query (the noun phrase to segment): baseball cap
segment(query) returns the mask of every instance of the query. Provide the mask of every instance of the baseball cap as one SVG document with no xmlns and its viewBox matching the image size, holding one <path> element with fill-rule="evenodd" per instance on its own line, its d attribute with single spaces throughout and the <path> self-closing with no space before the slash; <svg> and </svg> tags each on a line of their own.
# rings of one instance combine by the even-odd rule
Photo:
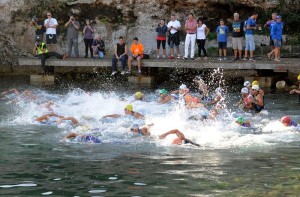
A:
<svg viewBox="0 0 300 197">
<path fill-rule="evenodd" d="M 276 19 L 281 19 L 282 18 L 279 14 L 278 16 L 277 14 Z"/>
</svg>

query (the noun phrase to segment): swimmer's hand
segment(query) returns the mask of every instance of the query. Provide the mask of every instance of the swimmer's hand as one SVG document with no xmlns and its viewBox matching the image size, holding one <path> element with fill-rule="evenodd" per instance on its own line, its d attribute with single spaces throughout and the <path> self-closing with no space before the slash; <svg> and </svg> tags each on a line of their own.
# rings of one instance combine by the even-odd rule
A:
<svg viewBox="0 0 300 197">
<path fill-rule="evenodd" d="M 161 135 L 160 134 L 159 139 L 163 139 L 168 135 L 166 133 Z"/>
</svg>

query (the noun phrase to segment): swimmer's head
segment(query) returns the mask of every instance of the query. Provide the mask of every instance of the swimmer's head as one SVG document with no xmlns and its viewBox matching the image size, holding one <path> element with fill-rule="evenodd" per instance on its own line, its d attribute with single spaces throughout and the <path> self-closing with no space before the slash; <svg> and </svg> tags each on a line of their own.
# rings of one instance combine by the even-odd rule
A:
<svg viewBox="0 0 300 197">
<path fill-rule="evenodd" d="M 285 116 L 283 117 L 282 117 L 280 121 L 282 121 L 280 122 L 284 124 L 282 125 L 289 126 L 291 121 L 291 120 L 290 116 Z"/>
<path fill-rule="evenodd" d="M 161 94 L 167 94 L 167 91 L 164 89 L 162 89 L 158 92 Z"/>
<path fill-rule="evenodd" d="M 132 124 L 130 128 L 130 131 L 133 132 L 138 132 L 139 128 L 139 125 L 137 124 Z"/>
<path fill-rule="evenodd" d="M 134 95 L 137 100 L 142 100 L 144 95 L 140 92 L 136 92 L 135 95 Z"/>
<path fill-rule="evenodd" d="M 187 88 L 188 87 L 184 84 L 180 85 L 179 89 L 182 90 L 186 90 Z"/>
<path fill-rule="evenodd" d="M 182 144 L 182 140 L 183 139 L 177 138 L 173 140 L 172 144 L 174 144 L 178 145 Z"/>
<path fill-rule="evenodd" d="M 252 84 L 248 81 L 245 81 L 243 85 L 245 86 L 243 87 L 250 87 L 251 85 Z"/>
<path fill-rule="evenodd" d="M 248 88 L 246 87 L 245 87 L 241 89 L 241 94 L 248 94 L 249 92 Z"/>
<path fill-rule="evenodd" d="M 96 137 L 87 135 L 86 137 L 86 141 L 89 142 L 97 143 L 101 143 L 101 140 Z"/>
<path fill-rule="evenodd" d="M 257 85 L 253 85 L 252 87 L 252 91 L 253 90 L 259 91 L 259 86 Z"/>
<path fill-rule="evenodd" d="M 256 85 L 259 86 L 259 82 L 256 80 L 255 79 L 252 83 L 252 86 Z"/>
<path fill-rule="evenodd" d="M 239 117 L 236 119 L 236 123 L 243 124 L 244 122 L 244 121 L 243 117 Z"/>
<path fill-rule="evenodd" d="M 133 106 L 130 104 L 129 104 L 125 106 L 124 110 L 126 110 L 132 112 L 133 110 Z"/>
</svg>

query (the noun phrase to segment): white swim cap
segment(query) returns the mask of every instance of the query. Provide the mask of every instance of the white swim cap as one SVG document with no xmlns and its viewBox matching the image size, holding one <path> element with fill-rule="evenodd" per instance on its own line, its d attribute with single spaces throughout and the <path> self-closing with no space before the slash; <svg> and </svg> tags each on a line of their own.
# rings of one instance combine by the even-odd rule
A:
<svg viewBox="0 0 300 197">
<path fill-rule="evenodd" d="M 251 83 L 249 81 L 245 81 L 244 83 L 244 87 L 252 86 L 251 85 Z"/>
<path fill-rule="evenodd" d="M 258 91 L 259 90 L 259 86 L 257 85 L 253 85 L 252 88 L 253 90 L 257 90 Z"/>
<path fill-rule="evenodd" d="M 178 88 L 182 90 L 188 89 L 186 88 L 188 87 L 184 84 L 183 84 Z"/>
<path fill-rule="evenodd" d="M 248 88 L 245 87 L 241 89 L 241 93 L 244 94 L 242 93 L 247 94 L 249 93 L 249 92 Z"/>
</svg>

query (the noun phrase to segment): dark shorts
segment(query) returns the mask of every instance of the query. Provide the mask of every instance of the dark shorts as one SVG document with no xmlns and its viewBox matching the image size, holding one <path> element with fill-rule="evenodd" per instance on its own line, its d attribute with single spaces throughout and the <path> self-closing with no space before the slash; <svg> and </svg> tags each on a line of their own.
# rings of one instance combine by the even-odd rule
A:
<svg viewBox="0 0 300 197">
<path fill-rule="evenodd" d="M 57 44 L 57 35 L 55 34 L 46 34 L 46 44 Z"/>
<path fill-rule="evenodd" d="M 162 48 L 165 49 L 166 44 L 166 40 L 157 40 L 157 49 L 160 49 L 160 45 L 162 45 Z"/>
<path fill-rule="evenodd" d="M 218 42 L 218 48 L 221 49 L 227 49 L 227 42 Z"/>
<path fill-rule="evenodd" d="M 270 39 L 269 46 L 274 46 L 274 43 L 272 37 L 270 35 Z"/>
<path fill-rule="evenodd" d="M 139 55 L 135 57 L 131 55 L 131 57 L 134 59 L 132 60 L 136 60 L 139 56 L 142 60 L 143 58 L 143 56 L 141 55 Z"/>
<path fill-rule="evenodd" d="M 168 46 L 169 44 L 170 48 L 172 48 L 175 46 L 173 45 L 178 46 L 179 46 L 180 42 L 179 35 L 178 31 L 177 33 L 173 34 L 170 33 L 168 37 Z"/>
</svg>

